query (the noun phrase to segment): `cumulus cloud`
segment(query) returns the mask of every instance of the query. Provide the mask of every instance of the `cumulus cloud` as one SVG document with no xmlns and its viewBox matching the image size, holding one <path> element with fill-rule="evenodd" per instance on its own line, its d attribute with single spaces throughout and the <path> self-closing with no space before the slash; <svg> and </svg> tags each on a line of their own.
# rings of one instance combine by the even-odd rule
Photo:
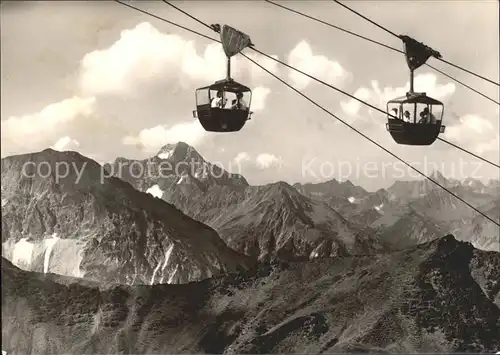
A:
<svg viewBox="0 0 500 355">
<path fill-rule="evenodd" d="M 190 145 L 195 145 L 204 139 L 206 135 L 206 132 L 197 120 L 193 122 L 176 124 L 171 126 L 163 125 L 159 125 L 154 127 L 141 130 L 137 136 L 127 136 L 122 139 L 122 143 L 126 145 L 134 145 L 146 152 L 150 153 L 155 152 L 164 145 L 170 143 L 175 143 L 182 141 Z"/>
<path fill-rule="evenodd" d="M 473 150 L 478 154 L 489 152 L 499 152 L 499 141 L 498 126 L 495 130 L 495 128 L 491 121 L 478 115 L 470 114 L 460 117 L 456 123 L 446 127 L 444 136 L 451 141 Z"/>
<path fill-rule="evenodd" d="M 261 153 L 254 157 L 246 152 L 239 152 L 233 160 L 236 165 L 240 166 L 245 165 L 251 168 L 256 168 L 260 170 L 267 169 L 273 167 L 281 167 L 283 162 L 281 158 L 269 153 Z"/>
<path fill-rule="evenodd" d="M 139 84 L 154 81 L 162 81 L 167 82 L 173 80 L 183 84 L 185 79 L 197 80 L 205 84 L 224 78 L 226 74 L 226 58 L 220 43 L 213 43 L 206 46 L 203 54 L 199 55 L 196 50 L 194 41 L 187 41 L 178 35 L 166 34 L 159 31 L 149 23 L 144 22 L 131 29 L 122 31 L 119 40 L 106 49 L 94 51 L 86 55 L 81 62 L 80 81 L 80 88 L 84 93 L 99 94 L 130 94 L 135 92 Z M 232 58 L 232 77 L 242 74 L 248 74 L 251 80 L 260 79 L 265 72 L 244 58 L 236 56 Z M 260 55 L 251 54 L 247 55 L 272 71 L 277 71 L 277 63 Z"/>
<path fill-rule="evenodd" d="M 282 163 L 281 159 L 272 154 L 266 153 L 262 153 L 257 156 L 255 160 L 258 167 L 262 169 L 265 169 L 274 166 L 278 166 Z"/>
<path fill-rule="evenodd" d="M 488 141 L 479 143 L 472 149 L 474 150 L 479 154 L 494 152 L 498 155 L 500 148 L 500 135 L 498 134 L 497 133 L 496 137 Z"/>
<path fill-rule="evenodd" d="M 236 157 L 233 159 L 236 164 L 240 165 L 242 162 L 249 161 L 251 160 L 250 155 L 246 152 L 239 152 Z"/>
<path fill-rule="evenodd" d="M 22 116 L 16 116 L 10 117 L 2 122 L 2 128 L 1 133 L 3 143 L 7 142 L 13 146 L 17 146 L 19 150 L 36 149 L 47 143 L 47 139 L 54 139 L 57 134 L 66 127 L 66 125 L 82 117 L 88 117 L 94 112 L 95 106 L 95 98 L 91 97 L 83 98 L 75 96 L 56 103 L 51 104 L 45 107 L 40 111 L 36 113 L 27 114 Z"/>
<path fill-rule="evenodd" d="M 80 143 L 76 140 L 69 137 L 70 136 L 67 136 L 60 138 L 55 144 L 51 146 L 52 149 L 60 151 L 75 150 L 79 147 Z"/>
<path fill-rule="evenodd" d="M 425 92 L 429 96 L 441 101 L 445 101 L 453 95 L 456 89 L 456 87 L 454 83 L 439 84 L 437 76 L 432 73 L 424 73 L 415 76 L 414 81 L 414 88 L 415 92 Z M 383 92 L 378 89 L 378 82 L 373 82 L 374 89 L 383 103 L 389 100 L 400 96 L 404 96 L 410 87 L 410 83 L 408 80 L 404 86 L 394 88 L 389 86 L 384 88 Z"/>
<path fill-rule="evenodd" d="M 266 100 L 271 91 L 269 88 L 265 87 L 260 87 L 260 86 L 253 89 L 252 92 L 251 110 L 254 111 L 259 111 L 264 109 Z"/>
<path fill-rule="evenodd" d="M 194 41 L 189 41 L 178 35 L 166 34 L 159 31 L 149 23 L 143 22 L 132 28 L 122 31 L 118 40 L 107 48 L 93 51 L 85 55 L 80 63 L 78 77 L 78 90 L 82 95 L 49 105 L 39 112 L 9 118 L 2 122 L 2 148 L 16 152 L 41 148 L 51 145 L 65 133 L 63 128 L 71 128 L 68 124 L 82 116 L 98 115 L 96 101 L 99 100 L 99 107 L 107 107 L 103 95 L 125 96 L 144 92 L 144 85 L 165 84 L 173 90 L 191 90 L 195 87 L 203 86 L 226 77 L 226 58 L 222 47 L 218 42 L 207 45 L 197 54 Z M 195 143 L 204 137 L 204 132 L 198 121 L 189 124 L 167 125 L 160 125 L 142 130 L 137 136 L 131 135 L 123 138 L 123 142 L 145 149 L 170 140 L 177 141 L 181 138 L 187 142 Z M 254 87 L 251 109 L 257 111 L 264 109 L 271 90 L 263 85 L 263 80 L 272 80 L 268 74 L 242 56 L 234 56 L 232 60 L 232 73 L 235 80 Z M 271 58 L 249 52 L 248 56 L 272 72 L 278 71 L 278 65 Z M 52 146 L 71 150 L 65 145 L 76 146 L 70 139 L 65 137 Z"/>
<path fill-rule="evenodd" d="M 256 65 L 244 58 L 237 57 L 236 59 L 238 60 L 237 64 L 241 67 L 243 61 L 249 64 L 243 65 L 243 68 L 249 68 L 250 76 L 250 80 L 255 81 L 261 81 L 265 79 L 269 79 L 270 77 L 269 73 L 268 73 Z M 278 73 L 278 62 L 267 57 L 257 54 L 251 53 L 247 53 L 246 56 L 250 58 L 262 66 L 266 69 L 273 73 Z M 278 55 L 271 55 L 271 57 L 275 59 L 279 59 Z"/>
<path fill-rule="evenodd" d="M 343 101 L 340 103 L 343 110 L 346 113 L 353 116 L 357 114 L 359 111 L 361 107 L 362 103 L 354 99 L 350 99 L 349 101 Z M 357 89 L 353 95 L 354 96 L 359 99 L 365 101 L 369 101 L 373 95 L 371 91 L 366 88 L 362 87 L 358 89 Z"/>
<path fill-rule="evenodd" d="M 303 40 L 291 51 L 288 57 L 288 64 L 310 75 L 321 79 L 333 85 L 340 85 L 348 78 L 348 73 L 339 63 L 329 59 L 325 56 L 321 55 L 315 55 L 307 41 Z M 289 74 L 289 78 L 298 89 L 303 89 L 312 81 L 309 77 L 290 69 Z"/>
</svg>

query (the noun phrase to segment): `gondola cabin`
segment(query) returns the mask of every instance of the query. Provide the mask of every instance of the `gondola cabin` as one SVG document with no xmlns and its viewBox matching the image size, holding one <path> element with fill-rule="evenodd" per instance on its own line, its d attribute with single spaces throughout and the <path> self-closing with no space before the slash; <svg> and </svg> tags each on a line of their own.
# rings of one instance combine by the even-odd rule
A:
<svg viewBox="0 0 500 355">
<path fill-rule="evenodd" d="M 251 119 L 252 112 L 250 110 L 251 98 L 252 94 L 249 88 L 231 79 L 225 79 L 216 82 L 209 86 L 197 89 L 195 94 L 197 109 L 193 111 L 193 117 L 198 119 L 205 130 L 212 132 L 233 132 L 241 130 L 247 121 Z"/>
<path fill-rule="evenodd" d="M 426 93 L 410 93 L 405 96 L 391 100 L 387 103 L 388 121 L 386 124 L 386 128 L 390 133 L 393 138 L 398 144 L 419 146 L 430 145 L 436 140 L 439 134 L 445 132 L 445 126 L 441 125 L 444 110 L 444 106 L 441 102 L 426 95 Z"/>
</svg>

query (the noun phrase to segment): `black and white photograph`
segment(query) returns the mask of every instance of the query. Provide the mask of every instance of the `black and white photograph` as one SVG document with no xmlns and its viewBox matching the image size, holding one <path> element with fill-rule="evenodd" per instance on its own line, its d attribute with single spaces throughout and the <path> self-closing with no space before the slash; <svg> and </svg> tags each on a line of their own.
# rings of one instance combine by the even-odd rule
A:
<svg viewBox="0 0 500 355">
<path fill-rule="evenodd" d="M 135 354 L 276 354 L 421 353 L 500 354 L 500 2 L 496 0 L 151 0 L 28 1 L 0 0 L 1 86 L 2 355 Z"/>
</svg>

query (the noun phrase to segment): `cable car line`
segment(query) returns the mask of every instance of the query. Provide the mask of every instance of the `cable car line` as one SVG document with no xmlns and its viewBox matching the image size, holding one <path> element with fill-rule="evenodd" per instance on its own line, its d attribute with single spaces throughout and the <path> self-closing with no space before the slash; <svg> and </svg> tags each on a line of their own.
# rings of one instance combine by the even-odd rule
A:
<svg viewBox="0 0 500 355">
<path fill-rule="evenodd" d="M 394 118 L 398 118 L 390 113 L 360 99 L 349 93 L 308 74 L 259 50 L 252 46 L 251 49 L 264 56 L 306 76 L 330 88 L 342 93 L 347 96 L 379 112 Z M 488 164 L 500 169 L 500 165 L 499 165 L 461 147 L 439 137 L 437 139 L 466 153 Z M 151 14 L 151 16 L 164 21 L 168 23 L 201 36 L 207 39 L 221 43 L 221 41 L 213 38 L 180 25 L 175 24 L 172 22 L 155 15 Z M 212 27 L 176 6 L 165 0 L 161 0 L 170 6 L 208 28 L 212 31 L 214 30 Z M 115 1 L 128 7 L 139 11 L 145 14 L 150 14 L 146 11 L 135 7 L 118 0 Z"/>
<path fill-rule="evenodd" d="M 283 65 L 312 79 L 351 98 L 379 112 L 385 115 L 389 116 L 393 118 L 398 119 L 396 116 L 365 101 L 360 99 L 353 95 L 330 84 L 329 84 L 322 80 L 314 77 L 302 71 L 263 52 L 255 48 L 250 48 L 258 53 Z M 500 165 L 494 163 L 467 150 L 456 145 L 442 138 L 438 137 L 437 139 L 441 141 L 457 148 L 464 152 L 469 154 L 487 163 L 500 169 Z"/>
<path fill-rule="evenodd" d="M 310 78 L 319 82 L 352 98 L 358 101 L 363 104 L 368 106 L 384 114 L 384 115 L 388 115 L 397 118 L 391 114 L 364 101 L 357 98 L 353 95 L 350 94 L 327 83 L 307 74 L 263 52 L 262 52 L 254 47 L 251 47 L 251 49 L 262 55 L 279 63 L 288 67 L 289 68 L 309 77 Z M 500 169 L 500 165 L 486 159 L 480 156 L 444 139 L 437 136 L 437 139 L 468 154 L 493 166 Z M 213 31 L 212 27 L 206 23 L 202 21 L 166 0 L 162 0 L 163 2 L 177 10 L 200 24 Z M 403 50 L 399 52 L 404 53 Z M 395 49 L 393 50 L 400 51 Z"/>
<path fill-rule="evenodd" d="M 123 1 L 119 0 L 113 0 L 116 2 L 120 4 L 140 12 L 144 14 L 148 15 L 179 28 L 183 29 L 190 32 L 205 38 L 216 42 L 221 43 L 221 41 L 186 27 L 170 21 L 162 17 L 156 15 L 150 12 L 146 11 L 134 6 L 130 5 Z"/>
<path fill-rule="evenodd" d="M 194 16 L 190 14 L 166 0 L 162 0 L 163 2 L 172 7 L 178 11 L 182 13 L 195 21 L 206 27 L 212 31 L 214 31 L 214 28 L 206 23 L 200 20 Z M 219 40 L 218 42 L 220 42 Z"/>
<path fill-rule="evenodd" d="M 437 140 L 439 140 L 445 143 L 471 155 L 480 160 L 500 169 L 500 165 L 486 159 L 478 155 L 459 146 L 453 143 L 438 137 Z"/>
<path fill-rule="evenodd" d="M 386 115 L 388 115 L 397 118 L 391 114 L 376 107 L 366 102 L 355 97 L 355 96 L 348 93 L 324 82 L 305 73 L 285 63 L 280 61 L 265 53 L 260 51 L 253 47 L 250 48 L 264 56 L 290 68 L 317 81 L 350 97 Z M 444 139 L 437 137 L 437 139 L 464 152 L 469 154 L 474 157 L 480 160 L 500 169 L 500 165 L 494 163 L 482 157 L 459 146 Z M 209 29 L 213 31 L 214 29 L 209 25 L 200 20 L 194 16 L 190 14 L 178 7 L 172 4 L 166 0 L 161 0 L 165 3 L 197 22 Z M 400 50 L 394 49 L 398 51 Z"/>
<path fill-rule="evenodd" d="M 373 43 L 384 47 L 391 50 L 404 54 L 404 51 L 398 49 L 390 46 L 378 41 L 369 38 L 351 31 L 338 26 L 332 24 L 299 11 L 280 4 L 274 2 L 270 0 L 263 0 L 273 5 L 302 16 L 312 20 L 328 26 L 357 37 Z"/>
<path fill-rule="evenodd" d="M 375 22 L 367 17 L 352 9 L 345 5 L 339 1 L 335 0 L 331 0 L 337 3 L 339 5 L 345 8 L 374 25 L 381 29 L 398 38 L 400 36 L 390 30 Z"/>
<path fill-rule="evenodd" d="M 401 35 L 398 35 L 381 25 L 363 15 L 346 5 L 337 0 L 331 0 L 343 7 L 381 29 L 398 38 L 401 39 Z M 441 58 L 435 58 L 456 68 L 464 71 L 472 75 L 482 79 L 492 84 L 500 87 L 499 83 L 492 80 L 469 70 L 458 65 L 452 63 Z"/>
<path fill-rule="evenodd" d="M 271 4 L 313 20 L 342 31 L 368 41 L 397 52 L 405 54 L 405 52 L 396 48 L 389 46 L 377 41 L 368 38 L 353 32 L 313 17 L 282 5 L 275 3 L 269 0 L 264 0 Z M 500 165 L 492 162 L 480 156 L 461 147 L 442 138 L 437 137 L 437 139 L 468 154 L 493 166 L 500 169 Z M 426 63 L 425 64 L 438 72 L 470 89 L 491 101 L 499 105 L 500 103 L 494 100 L 471 87 L 436 68 Z M 392 116 L 392 115 L 356 98 L 354 99 L 377 110 L 382 113 Z M 298 70 L 297 71 L 331 88 L 331 86 Z M 200 21 L 184 11 L 172 5 L 170 5 L 199 22 Z M 288 64 L 280 63 L 287 66 L 292 69 Z M 265 53 L 260 52 L 260 54 L 265 55 Z M 207 24 L 201 23 L 205 26 Z"/>
<path fill-rule="evenodd" d="M 273 5 L 305 17 L 312 20 L 341 31 L 359 38 L 404 55 L 406 53 L 399 49 L 390 46 L 378 41 L 369 38 L 359 34 L 335 25 L 314 17 L 280 4 L 274 2 L 270 0 L 263 0 Z M 461 81 L 457 79 L 437 68 L 427 63 L 423 65 L 425 65 L 431 68 L 442 75 L 456 82 L 474 92 L 494 103 L 500 106 L 500 102 L 495 100 Z"/>
<path fill-rule="evenodd" d="M 426 178 L 456 198 L 487 219 L 496 225 L 500 227 L 500 224 L 490 217 L 460 197 L 456 195 L 451 191 L 423 173 L 384 147 L 361 132 L 331 112 L 285 81 L 243 53 L 240 54 L 275 78 L 326 113 L 335 118 L 345 125 L 389 154 L 410 168 Z M 221 41 L 217 40 L 193 30 L 170 21 L 130 5 L 126 4 L 119 0 L 114 0 L 120 4 L 125 5 L 131 8 L 161 20 L 170 24 L 206 38 L 221 43 Z M 209 27 L 213 30 L 215 28 Z M 201 23 L 198 19 L 197 21 Z"/>
</svg>

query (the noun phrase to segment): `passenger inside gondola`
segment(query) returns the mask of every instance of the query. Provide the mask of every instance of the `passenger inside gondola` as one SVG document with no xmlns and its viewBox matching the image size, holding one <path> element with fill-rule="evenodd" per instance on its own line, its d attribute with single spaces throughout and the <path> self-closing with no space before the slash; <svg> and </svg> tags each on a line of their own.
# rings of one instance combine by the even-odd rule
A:
<svg viewBox="0 0 500 355">
<path fill-rule="evenodd" d="M 404 113 L 404 117 L 403 120 L 407 122 L 411 122 L 410 112 L 407 109 Z"/>
<path fill-rule="evenodd" d="M 397 108 L 393 108 L 392 111 L 392 115 L 396 117 L 397 118 L 399 118 L 398 114 L 398 110 Z"/>
<path fill-rule="evenodd" d="M 248 109 L 248 105 L 247 104 L 243 98 L 243 93 L 239 92 L 236 95 L 236 99 L 234 100 L 232 100 L 232 104 L 231 109 L 246 110 Z"/>
<path fill-rule="evenodd" d="M 420 114 L 421 120 L 420 118 L 419 123 L 427 124 L 431 123 L 432 124 L 437 124 L 435 116 L 431 113 L 429 112 L 429 108 L 427 107 L 426 106 Z"/>
<path fill-rule="evenodd" d="M 432 124 L 436 124 L 437 122 L 437 120 L 433 113 L 429 112 L 429 109 L 427 108 L 425 108 L 424 111 L 427 110 L 428 113 L 430 118 L 430 123 Z"/>
<path fill-rule="evenodd" d="M 224 108 L 226 101 L 224 97 L 223 92 L 222 90 L 218 90 L 215 98 L 212 98 L 211 105 L 212 108 Z"/>
</svg>

